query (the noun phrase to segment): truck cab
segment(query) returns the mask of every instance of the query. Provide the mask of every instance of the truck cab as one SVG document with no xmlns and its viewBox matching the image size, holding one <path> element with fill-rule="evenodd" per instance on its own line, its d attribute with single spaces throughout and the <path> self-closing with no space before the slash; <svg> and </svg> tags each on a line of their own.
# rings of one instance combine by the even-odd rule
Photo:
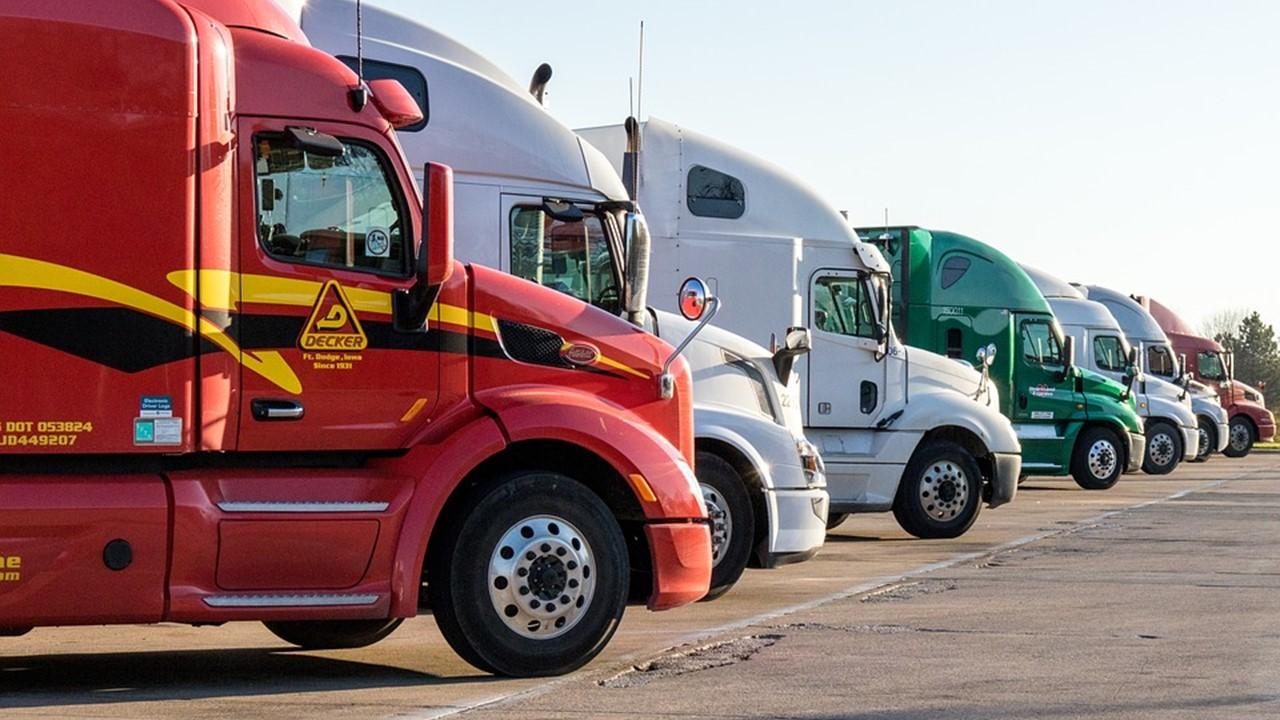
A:
<svg viewBox="0 0 1280 720">
<path fill-rule="evenodd" d="M 622 317 L 676 345 L 698 328 L 677 314 L 646 308 L 649 260 L 645 218 L 610 162 L 551 114 L 530 91 L 482 56 L 431 27 L 374 7 L 364 8 L 364 69 L 368 78 L 396 78 L 415 88 L 426 121 L 398 129 L 398 137 L 411 161 L 437 158 L 454 169 L 457 252 L 461 258 L 493 267 L 569 295 L 615 317 Z M 819 454 L 805 439 L 799 417 L 794 414 L 796 386 L 780 381 L 769 350 L 709 325 L 681 353 L 693 371 L 695 469 L 712 524 L 712 599 L 730 589 L 746 567 L 773 567 L 810 558 L 824 541 L 828 499 Z M 355 67 L 355 4 L 350 0 L 311 0 L 301 11 L 300 22 L 313 44 Z M 544 90 L 551 71 L 534 78 L 534 91 Z M 678 288 L 663 288 L 673 302 Z"/>
<path fill-rule="evenodd" d="M 1276 435 L 1275 416 L 1265 406 L 1262 392 L 1234 378 L 1232 357 L 1216 340 L 1198 335 L 1183 319 L 1166 306 L 1151 298 L 1135 297 L 1136 301 L 1151 313 L 1169 338 L 1175 351 L 1186 358 L 1186 370 L 1197 380 L 1215 391 L 1221 404 L 1229 416 L 1228 445 L 1222 452 L 1229 457 L 1243 457 L 1249 454 L 1256 441 L 1270 442 Z"/>
<path fill-rule="evenodd" d="M 1040 270 L 1022 264 L 1023 269 L 1045 297 L 1065 334 L 1074 338 L 1077 363 L 1082 367 L 1111 378 L 1127 388 L 1136 400 L 1138 413 L 1143 419 L 1147 446 L 1141 469 L 1148 474 L 1161 475 L 1170 473 L 1184 460 L 1194 459 L 1198 452 L 1199 431 L 1189 396 L 1183 389 L 1154 377 L 1148 377 L 1141 370 L 1138 349 L 1132 345 L 1105 306 L 1087 299 L 1075 286 Z"/>
<path fill-rule="evenodd" d="M 0 217 L 12 233 L 0 241 L 0 371 L 15 379 L 0 394 L 5 416 L 0 436 L 0 553 L 21 563 L 21 575 L 0 585 L 0 625 L 7 635 L 45 625 L 261 622 L 282 639 L 307 648 L 357 647 L 378 641 L 424 607 L 462 658 L 483 671 L 518 676 L 558 674 L 580 667 L 607 645 L 629 601 L 663 611 L 704 597 L 711 577 L 711 545 L 705 507 L 691 468 L 694 456 L 690 369 L 668 344 L 572 297 L 453 257 L 453 180 L 448 166 L 426 164 L 421 192 L 393 130 L 422 121 L 420 109 L 400 82 L 363 79 L 309 43 L 294 19 L 270 3 L 242 0 L 138 0 L 118 3 L 0 3 L 0 59 L 13 73 L 0 109 L 0 131 L 22 151 L 5 164 L 26 182 L 8 185 Z M 51 241 L 46 222 L 56 216 L 60 232 Z"/>
<path fill-rule="evenodd" d="M 1079 366 L 1074 359 L 1074 340 L 1065 335 L 1043 294 L 1019 266 L 995 247 L 956 233 L 907 226 L 860 228 L 858 234 L 884 251 L 895 273 L 892 322 L 906 343 L 938 352 L 958 363 L 977 363 L 979 350 L 996 354 L 989 373 L 1000 392 L 1000 410 L 1012 421 L 1022 444 L 1023 472 L 1035 475 L 1071 475 L 1082 488 L 1107 489 L 1124 473 L 1138 470 L 1144 456 L 1145 439 L 1135 403 L 1122 384 Z"/>
<path fill-rule="evenodd" d="M 660 307 L 689 274 L 702 275 L 725 304 L 716 321 L 723 327 L 764 345 L 783 328 L 802 327 L 811 330 L 812 349 L 794 362 L 801 383 L 800 408 L 807 437 L 819 448 L 826 466 L 833 527 L 850 513 L 892 511 L 902 528 L 918 537 L 958 537 L 971 526 L 983 504 L 993 507 L 1012 500 L 1020 467 L 1020 448 L 1008 421 L 999 415 L 997 394 L 979 371 L 900 344 L 888 320 L 891 277 L 878 249 L 858 241 L 845 219 L 804 182 L 771 163 L 710 137 L 653 117 L 636 127 L 640 141 L 623 124 L 577 130 L 605 154 L 617 171 L 634 167 L 639 201 L 645 206 L 654 248 L 650 283 Z"/>
<path fill-rule="evenodd" d="M 1138 351 L 1143 373 L 1146 378 L 1155 378 L 1178 388 L 1178 397 L 1189 400 L 1196 418 L 1199 437 L 1198 450 L 1194 462 L 1204 462 L 1212 452 L 1222 453 L 1229 440 L 1229 416 L 1222 407 L 1215 392 L 1192 378 L 1175 352 L 1168 338 L 1150 313 L 1131 297 L 1121 292 L 1096 285 L 1078 287 L 1089 300 L 1101 303 L 1109 312 Z"/>
</svg>

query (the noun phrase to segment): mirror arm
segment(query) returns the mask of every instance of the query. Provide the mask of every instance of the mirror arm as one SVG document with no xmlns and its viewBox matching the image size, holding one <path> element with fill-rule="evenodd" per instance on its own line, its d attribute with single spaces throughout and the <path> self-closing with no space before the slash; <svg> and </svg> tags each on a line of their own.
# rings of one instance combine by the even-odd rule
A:
<svg viewBox="0 0 1280 720">
<path fill-rule="evenodd" d="M 675 382 L 674 376 L 670 371 L 670 367 L 681 353 L 710 321 L 717 312 L 720 305 L 719 297 L 711 296 L 707 301 L 707 306 L 697 325 L 679 344 L 668 357 L 664 363 L 659 379 L 660 391 L 661 398 L 666 400 L 674 396 Z"/>
</svg>

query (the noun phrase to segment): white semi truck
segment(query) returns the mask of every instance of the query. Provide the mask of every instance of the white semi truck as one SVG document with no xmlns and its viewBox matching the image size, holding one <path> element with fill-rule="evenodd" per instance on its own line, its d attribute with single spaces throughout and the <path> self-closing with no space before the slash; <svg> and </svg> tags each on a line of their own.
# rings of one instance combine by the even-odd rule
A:
<svg viewBox="0 0 1280 720">
<path fill-rule="evenodd" d="M 1193 380 L 1187 372 L 1181 358 L 1176 355 L 1168 338 L 1157 322 L 1144 307 L 1127 294 L 1097 285 L 1077 286 L 1090 300 L 1101 303 L 1118 323 L 1130 341 L 1137 347 L 1144 374 L 1180 386 L 1180 396 L 1188 397 L 1197 420 L 1199 444 L 1195 461 L 1202 462 L 1212 453 L 1222 453 L 1230 439 L 1229 416 L 1220 403 L 1216 391 Z"/>
<path fill-rule="evenodd" d="M 429 27 L 373 6 L 363 11 L 363 68 L 366 78 L 392 77 L 400 81 L 422 104 L 424 123 L 399 131 L 399 139 L 412 164 L 426 157 L 453 167 L 456 253 L 463 260 L 500 269 L 558 289 L 605 311 L 626 316 L 675 346 L 691 334 L 695 325 L 672 313 L 650 311 L 644 306 L 649 262 L 644 221 L 615 170 L 597 149 L 583 141 L 538 102 L 551 73 L 544 65 L 527 89 L 476 52 Z M 775 355 L 756 344 L 708 326 L 682 351 L 694 374 L 696 472 L 712 522 L 714 567 L 709 599 L 728 591 L 747 566 L 768 567 L 809 559 L 825 538 L 828 502 L 819 452 L 804 436 L 795 396 L 797 381 L 782 382 L 775 368 Z M 313 44 L 353 66 L 358 64 L 353 0 L 310 0 L 301 11 L 301 25 Z M 776 352 L 779 365 L 807 349 L 808 336 L 792 335 L 792 344 Z M 664 287 L 674 304 L 677 289 Z"/>
<path fill-rule="evenodd" d="M 1008 420 L 1000 414 L 995 387 L 973 366 L 900 344 L 889 322 L 889 267 L 876 247 L 859 241 L 844 217 L 795 176 L 749 153 L 670 123 L 652 118 L 639 125 L 639 153 L 624 124 L 577 130 L 603 152 L 616 169 L 636 171 L 638 198 L 645 208 L 654 247 L 650 284 L 659 305 L 690 275 L 703 275 L 725 303 L 716 323 L 763 344 L 782 327 L 808 327 L 812 332 L 812 350 L 796 362 L 802 381 L 800 410 L 808 437 L 819 447 L 825 460 L 833 526 L 849 513 L 892 511 L 902 527 L 917 537 L 957 537 L 972 525 L 983 503 L 993 507 L 1013 499 L 1021 466 L 1020 445 Z M 988 361 L 980 357 L 972 360 L 984 369 Z"/>
<path fill-rule="evenodd" d="M 1142 372 L 1138 352 L 1105 305 L 1089 299 L 1075 286 L 1035 268 L 1023 265 L 1023 269 L 1033 281 L 1049 303 L 1064 333 L 1074 338 L 1077 363 L 1081 366 L 1117 380 L 1136 396 L 1138 414 L 1142 417 L 1147 441 L 1142 468 L 1147 474 L 1162 475 L 1172 472 L 1184 460 L 1193 460 L 1197 455 L 1200 439 L 1198 426 L 1189 398 L 1182 388 Z"/>
</svg>

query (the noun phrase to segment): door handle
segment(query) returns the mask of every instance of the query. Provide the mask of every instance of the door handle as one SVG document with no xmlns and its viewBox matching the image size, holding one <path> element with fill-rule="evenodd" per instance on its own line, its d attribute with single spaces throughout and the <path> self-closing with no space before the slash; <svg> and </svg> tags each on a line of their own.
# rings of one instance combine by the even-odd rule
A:
<svg viewBox="0 0 1280 720">
<path fill-rule="evenodd" d="M 251 403 L 251 409 L 254 419 L 264 421 L 301 420 L 304 416 L 304 406 L 299 402 L 290 400 L 270 399 L 254 399 Z"/>
</svg>

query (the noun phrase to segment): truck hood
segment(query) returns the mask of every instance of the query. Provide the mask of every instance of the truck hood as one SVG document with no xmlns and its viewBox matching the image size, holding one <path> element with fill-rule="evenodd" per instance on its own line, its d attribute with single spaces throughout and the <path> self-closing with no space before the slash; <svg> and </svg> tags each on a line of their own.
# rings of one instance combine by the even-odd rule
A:
<svg viewBox="0 0 1280 720">
<path fill-rule="evenodd" d="M 1265 408 L 1265 397 L 1261 390 L 1255 387 L 1237 380 L 1230 380 L 1230 386 L 1231 396 L 1236 403 L 1245 403 L 1254 404 Z"/>
<path fill-rule="evenodd" d="M 900 346 L 902 351 L 907 354 L 909 372 L 908 381 L 913 390 L 920 385 L 929 386 L 939 389 L 955 391 L 974 399 L 981 384 L 981 373 L 966 362 L 949 358 L 915 347 Z M 998 407 L 999 399 L 994 383 L 988 382 L 982 397 L 975 399 L 982 404 Z"/>
<path fill-rule="evenodd" d="M 1087 394 L 1094 394 L 1111 399 L 1119 403 L 1126 404 L 1132 408 L 1136 408 L 1136 402 L 1131 395 L 1127 401 L 1124 397 L 1127 387 L 1116 381 L 1092 370 L 1077 367 L 1076 369 L 1082 380 L 1082 389 Z"/>
<path fill-rule="evenodd" d="M 1162 379 L 1145 374 L 1144 382 L 1147 395 L 1172 401 L 1189 408 L 1191 404 L 1191 393 L 1189 392 L 1184 396 L 1182 387 Z"/>
</svg>

